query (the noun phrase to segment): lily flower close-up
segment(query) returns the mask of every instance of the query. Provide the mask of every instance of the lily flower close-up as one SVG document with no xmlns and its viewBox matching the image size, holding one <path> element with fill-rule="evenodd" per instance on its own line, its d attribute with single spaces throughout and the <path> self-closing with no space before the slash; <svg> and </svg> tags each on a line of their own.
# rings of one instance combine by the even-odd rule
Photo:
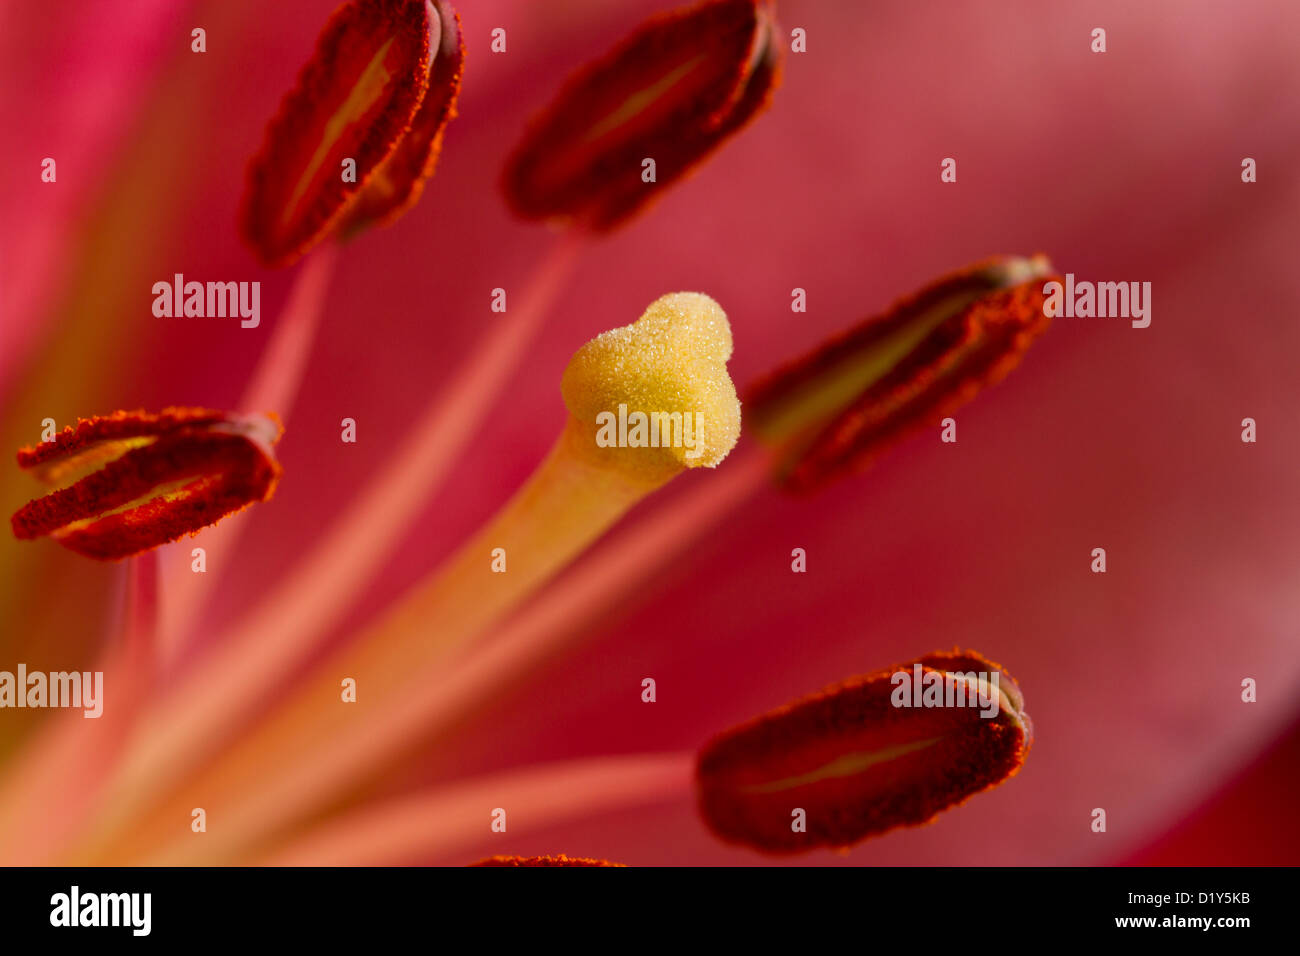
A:
<svg viewBox="0 0 1300 956">
<path fill-rule="evenodd" d="M 155 0 L 118 4 L 20 0 L 0 10 L 5 179 L 0 195 L 0 491 L 12 528 L 0 538 L 0 863 L 25 866 L 1033 866 L 1296 863 L 1300 696 L 1296 405 L 1299 287 L 1294 267 L 1300 7 L 1262 0 L 1237 5 L 836 2 L 829 0 Z"/>
</svg>

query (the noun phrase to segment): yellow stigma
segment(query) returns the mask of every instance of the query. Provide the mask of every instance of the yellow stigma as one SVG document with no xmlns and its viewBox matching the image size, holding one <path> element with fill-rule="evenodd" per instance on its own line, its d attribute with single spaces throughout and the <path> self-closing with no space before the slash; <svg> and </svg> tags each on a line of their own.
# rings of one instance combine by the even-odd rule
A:
<svg viewBox="0 0 1300 956">
<path fill-rule="evenodd" d="M 638 479 L 660 483 L 686 467 L 716 467 L 734 447 L 740 433 L 740 409 L 736 391 L 725 366 L 734 349 L 727 316 L 715 300 L 700 293 L 674 293 L 656 300 L 635 323 L 600 334 L 577 351 L 562 376 L 562 394 L 571 416 L 568 432 L 574 451 L 586 459 Z"/>
</svg>

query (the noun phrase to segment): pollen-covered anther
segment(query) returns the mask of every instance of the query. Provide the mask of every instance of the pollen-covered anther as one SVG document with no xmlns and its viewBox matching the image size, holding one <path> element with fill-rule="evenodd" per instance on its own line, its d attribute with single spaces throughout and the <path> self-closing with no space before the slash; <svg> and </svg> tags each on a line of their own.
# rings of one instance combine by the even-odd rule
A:
<svg viewBox="0 0 1300 956">
<path fill-rule="evenodd" d="M 597 231 L 612 230 L 652 202 L 666 185 L 684 176 L 766 107 L 779 80 L 781 48 L 770 0 L 706 0 L 695 5 L 655 16 L 602 58 L 583 67 L 567 81 L 553 102 L 533 121 L 508 162 L 502 181 L 506 197 L 515 214 L 527 219 L 572 221 Z"/>
<path fill-rule="evenodd" d="M 196 532 L 255 502 L 270 499 L 281 471 L 270 448 L 282 431 L 274 416 L 229 414 L 200 408 L 169 408 L 158 414 L 123 412 L 78 421 L 50 441 L 18 452 L 18 465 L 54 489 L 20 509 L 10 519 L 15 535 L 22 540 L 50 536 L 73 551 L 100 560 L 117 560 Z"/>
<path fill-rule="evenodd" d="M 458 17 L 446 0 L 348 0 L 333 13 L 320 35 L 315 50 L 267 127 L 263 144 L 249 166 L 239 220 L 241 236 L 266 266 L 285 266 L 327 235 L 349 236 L 365 226 L 392 221 L 414 203 L 435 166 L 445 126 L 453 116 L 460 85 L 464 51 Z"/>
<path fill-rule="evenodd" d="M 819 848 L 842 848 L 900 826 L 919 825 L 1017 773 L 1033 739 L 1020 690 L 1001 667 L 968 650 L 939 653 L 837 684 L 722 733 L 702 749 L 697 764 L 698 802 L 705 823 L 722 839 L 771 853 L 794 853 Z"/>
<path fill-rule="evenodd" d="M 759 439 L 776 451 L 776 478 L 787 491 L 809 492 L 840 476 L 864 469 L 882 452 L 918 427 L 936 423 L 1012 370 L 1030 345 L 1048 326 L 1043 288 L 1052 268 L 1045 257 L 1006 257 L 993 258 L 942 278 L 761 380 L 747 395 L 748 416 Z"/>
</svg>

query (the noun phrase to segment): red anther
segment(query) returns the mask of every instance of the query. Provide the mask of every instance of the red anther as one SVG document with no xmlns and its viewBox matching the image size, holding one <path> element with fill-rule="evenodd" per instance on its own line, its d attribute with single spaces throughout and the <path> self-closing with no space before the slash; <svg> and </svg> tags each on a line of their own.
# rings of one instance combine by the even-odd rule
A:
<svg viewBox="0 0 1300 956">
<path fill-rule="evenodd" d="M 462 81 L 465 51 L 459 16 L 445 0 L 432 0 L 440 22 L 440 38 L 433 52 L 428 89 L 408 131 L 388 157 L 372 174 L 354 203 L 349 207 L 339 228 L 347 236 L 371 225 L 389 225 L 418 202 L 426 183 L 434 174 L 447 125 L 456 115 L 456 104 Z"/>
<path fill-rule="evenodd" d="M 572 220 L 600 232 L 615 228 L 655 199 L 666 185 L 684 176 L 767 106 L 780 75 L 780 46 L 770 0 L 710 0 L 653 17 L 606 55 L 571 76 L 552 103 L 534 120 L 507 164 L 502 187 L 515 214 L 528 219 Z M 643 179 L 645 160 L 655 160 L 655 181 Z"/>
<path fill-rule="evenodd" d="M 444 0 L 350 0 L 335 11 L 323 29 L 314 52 L 268 126 L 262 146 L 250 164 L 239 222 L 241 235 L 263 263 L 270 266 L 287 265 L 324 237 L 342 230 L 349 234 L 374 221 L 390 221 L 412 204 L 435 165 L 443 129 L 452 116 L 460 85 L 462 56 L 458 18 Z M 355 163 L 352 177 L 344 164 Z"/>
<path fill-rule="evenodd" d="M 279 421 L 262 416 L 242 416 L 195 408 L 169 408 L 158 414 L 123 412 L 79 421 L 50 442 L 18 452 L 18 465 L 56 489 L 30 502 L 11 517 L 14 534 L 22 540 L 50 536 L 68 548 L 94 559 L 114 560 L 133 555 L 197 531 L 257 501 L 270 499 L 281 471 L 269 447 L 280 435 Z"/>
<path fill-rule="evenodd" d="M 1050 267 L 1044 258 L 999 257 L 948 275 L 762 379 L 745 399 L 746 416 L 760 439 L 778 449 L 777 479 L 788 490 L 807 493 L 840 476 L 864 469 L 882 452 L 917 428 L 935 423 L 1005 376 L 1051 322 L 1044 312 L 1043 283 L 1050 278 Z"/>
<path fill-rule="evenodd" d="M 768 713 L 719 735 L 700 752 L 697 768 L 698 805 L 707 824 L 722 839 L 772 853 L 795 853 L 817 848 L 841 848 L 897 827 L 927 823 L 939 813 L 1011 777 L 1022 764 L 1032 739 L 1020 691 L 1004 671 L 973 651 L 942 653 L 846 681 Z"/>
</svg>

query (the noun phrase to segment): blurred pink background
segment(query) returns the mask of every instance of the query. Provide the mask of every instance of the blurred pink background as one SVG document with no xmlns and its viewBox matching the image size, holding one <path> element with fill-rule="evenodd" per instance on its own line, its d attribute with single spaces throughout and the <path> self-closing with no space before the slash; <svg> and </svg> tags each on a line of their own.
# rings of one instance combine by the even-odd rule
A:
<svg viewBox="0 0 1300 956">
<path fill-rule="evenodd" d="M 928 826 L 796 862 L 848 864 L 1296 863 L 1300 707 L 1297 395 L 1300 293 L 1296 254 L 1300 6 L 1282 2 L 911 3 L 780 0 L 780 24 L 808 30 L 808 53 L 791 55 L 772 109 L 643 217 L 589 250 L 545 333 L 439 499 L 413 520 L 408 536 L 331 639 L 369 620 L 494 511 L 542 457 L 564 419 L 558 377 L 572 351 L 597 332 L 632 321 L 661 292 L 707 291 L 729 312 L 737 346 L 730 370 L 739 386 L 949 269 L 991 254 L 1045 252 L 1080 279 L 1152 282 L 1151 328 L 1111 319 L 1059 319 L 1017 372 L 959 413 L 956 446 L 921 433 L 863 473 L 804 501 L 767 491 L 691 550 L 567 655 L 465 721 L 454 741 L 378 784 L 384 790 L 570 757 L 694 748 L 718 730 L 835 680 L 959 644 L 1003 663 L 1023 687 L 1038 737 L 1020 776 Z M 0 154 L 7 174 L 0 183 L 0 450 L 37 440 L 41 420 L 168 404 L 234 405 L 274 324 L 294 271 L 262 271 L 234 234 L 243 170 L 335 0 L 143 2 L 117 6 L 49 0 L 6 4 L 0 14 Z M 546 103 L 569 70 L 600 53 L 663 2 L 462 0 L 467 78 L 439 169 L 419 205 L 394 227 L 361 237 L 342 256 L 304 390 L 279 449 L 286 474 L 274 501 L 255 510 L 205 633 L 228 622 L 318 537 L 491 323 L 491 289 L 519 287 L 553 236 L 509 216 L 495 181 L 527 115 Z M 90 667 L 116 574 L 45 542 L 21 543 L 0 535 L 0 663 Z M 767 860 L 715 842 L 683 801 L 534 832 L 482 851 L 596 856 L 638 864 L 750 864 Z M 179 272 L 197 279 L 261 279 L 263 324 L 154 318 L 150 286 Z M 0 469 L 0 502 L 10 513 L 35 491 L 11 465 Z M 12 711 L 0 717 L 0 758 L 31 725 Z M 709 476 L 689 475 L 631 518 L 635 522 Z M 58 185 L 39 182 L 42 157 L 58 158 Z M 358 420 L 358 444 L 339 443 L 340 418 Z M 808 574 L 790 574 L 791 548 L 808 550 Z M 790 312 L 791 288 L 808 289 L 808 314 Z M 1089 573 L 1092 548 L 1107 549 L 1108 574 Z M 939 182 L 942 158 L 957 158 L 958 183 Z M 207 29 L 207 54 L 189 52 L 192 27 Z M 1239 441 L 1244 416 L 1259 422 L 1258 444 Z M 1240 702 L 1242 678 L 1258 680 L 1259 703 Z M 1089 832 L 1092 808 L 1107 809 L 1108 833 Z M 489 52 L 495 26 L 508 29 L 508 53 Z M 1108 53 L 1089 52 L 1092 28 L 1106 28 Z M 1242 158 L 1258 160 L 1259 182 L 1241 183 Z M 644 676 L 659 683 L 654 707 L 638 697 Z"/>
</svg>

